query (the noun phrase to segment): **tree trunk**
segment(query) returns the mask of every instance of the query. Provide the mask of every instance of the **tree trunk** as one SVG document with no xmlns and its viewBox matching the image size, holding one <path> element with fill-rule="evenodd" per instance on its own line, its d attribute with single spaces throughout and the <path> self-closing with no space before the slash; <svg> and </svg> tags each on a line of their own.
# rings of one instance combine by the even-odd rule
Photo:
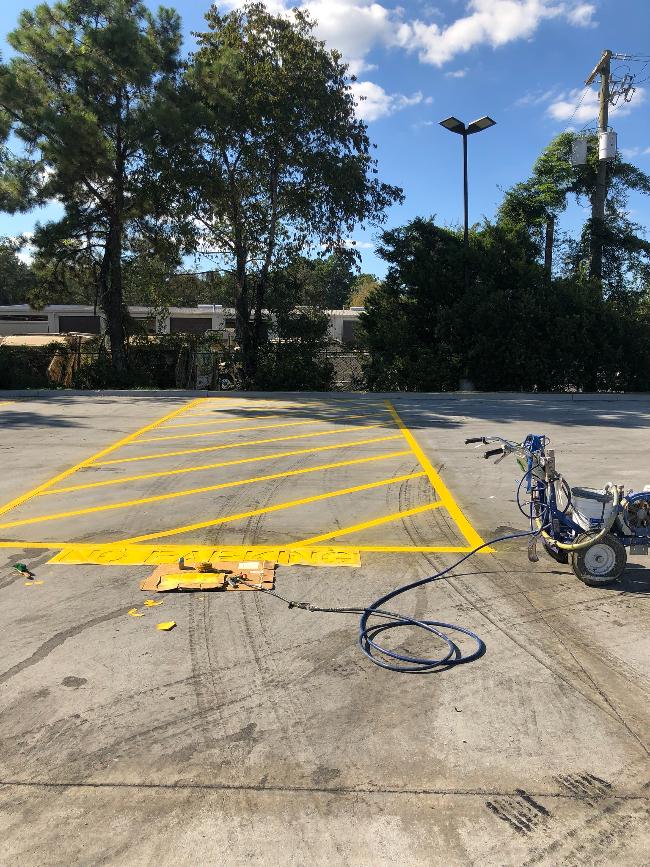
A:
<svg viewBox="0 0 650 867">
<path fill-rule="evenodd" d="M 239 237 L 236 238 L 236 298 L 235 303 L 236 323 L 236 334 L 241 352 L 244 386 L 249 387 L 254 381 L 257 365 L 257 357 L 250 320 L 251 307 L 246 269 L 246 253 Z"/>
<path fill-rule="evenodd" d="M 549 276 L 552 276 L 553 258 L 554 233 L 555 225 L 555 217 L 551 215 L 547 218 L 545 233 L 544 267 Z"/>
<path fill-rule="evenodd" d="M 126 368 L 125 336 L 122 311 L 122 284 L 121 257 L 122 251 L 121 230 L 118 220 L 111 218 L 105 246 L 104 254 L 100 270 L 101 305 L 106 317 L 106 322 L 111 348 L 112 367 L 116 373 L 123 374 Z"/>
</svg>

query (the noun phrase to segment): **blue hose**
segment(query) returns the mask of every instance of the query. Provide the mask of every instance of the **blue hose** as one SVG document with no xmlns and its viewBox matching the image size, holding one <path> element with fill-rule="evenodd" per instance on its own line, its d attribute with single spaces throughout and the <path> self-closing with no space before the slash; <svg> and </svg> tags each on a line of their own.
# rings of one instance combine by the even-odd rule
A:
<svg viewBox="0 0 650 867">
<path fill-rule="evenodd" d="M 503 536 L 482 544 L 474 549 L 450 566 L 436 573 L 393 590 L 373 602 L 363 610 L 359 625 L 359 644 L 362 651 L 374 664 L 391 671 L 402 673 L 424 673 L 471 662 L 481 657 L 486 652 L 486 646 L 482 639 L 473 631 L 456 625 L 434 620 L 423 620 L 385 611 L 381 607 L 392 599 L 411 590 L 438 580 L 484 548 L 509 540 L 538 535 L 540 531 L 532 530 L 525 532 Z M 411 626 L 425 630 L 444 641 L 447 647 L 446 653 L 436 658 L 418 657 L 396 652 L 383 647 L 374 640 L 377 635 L 388 630 L 406 626 Z M 475 642 L 476 648 L 473 652 L 464 654 L 453 638 L 441 631 L 443 629 L 468 636 Z M 374 616 L 387 618 L 393 622 L 369 625 L 367 620 Z M 378 654 L 389 659 L 382 659 Z"/>
</svg>

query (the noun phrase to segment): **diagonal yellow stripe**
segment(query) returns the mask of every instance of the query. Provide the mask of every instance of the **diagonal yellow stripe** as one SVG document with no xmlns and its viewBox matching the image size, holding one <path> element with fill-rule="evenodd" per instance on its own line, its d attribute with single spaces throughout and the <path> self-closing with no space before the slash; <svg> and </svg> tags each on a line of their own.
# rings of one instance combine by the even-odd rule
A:
<svg viewBox="0 0 650 867">
<path fill-rule="evenodd" d="M 166 537 L 222 524 L 241 519 L 288 509 L 294 507 L 354 493 L 396 483 L 410 479 L 425 476 L 424 471 L 401 476 L 397 476 L 358 486 L 333 491 L 309 497 L 283 503 L 247 512 L 236 514 L 166 530 L 121 540 L 118 544 L 134 543 Z"/>
<path fill-rule="evenodd" d="M 433 467 L 431 463 L 411 432 L 406 426 L 391 403 L 386 400 L 386 405 L 390 412 L 393 419 L 398 426 L 426 474 L 433 488 L 470 546 L 474 548 L 485 543 L 464 515 L 447 487 L 440 476 Z M 494 549 L 485 549 L 491 552 Z"/>
<path fill-rule="evenodd" d="M 222 425 L 232 423 L 238 419 L 230 418 L 217 420 L 217 416 L 213 414 L 204 416 L 197 413 L 191 413 L 189 417 L 209 417 L 211 421 L 195 422 L 188 422 L 177 424 L 167 424 L 161 429 L 163 430 L 211 425 Z M 245 417 L 248 419 L 254 420 L 255 419 L 274 418 L 287 417 L 283 414 L 277 413 L 265 413 Z"/>
<path fill-rule="evenodd" d="M 268 475 L 240 480 L 230 481 L 202 487 L 163 494 L 148 497 L 46 515 L 31 517 L 0 524 L 0 529 L 5 529 L 13 527 L 114 510 L 174 499 L 217 490 L 288 477 L 312 473 L 334 468 L 378 461 L 409 454 L 410 450 L 404 450 L 383 455 L 348 460 L 291 471 L 284 471 Z"/>
<path fill-rule="evenodd" d="M 39 486 L 4 505 L 0 510 L 1 515 L 20 505 L 60 481 L 70 476 L 78 470 L 91 464 L 99 458 L 114 451 L 124 445 L 128 444 L 131 440 L 145 432 L 153 429 L 167 420 L 181 414 L 188 408 L 196 404 L 201 399 L 196 399 L 175 410 L 152 423 L 140 429 L 78 463 L 67 470 L 53 477 Z"/>
<path fill-rule="evenodd" d="M 144 439 L 140 439 L 132 444 L 137 445 L 141 443 L 148 443 L 166 440 L 184 439 L 218 435 L 234 432 L 240 432 L 250 430 L 276 429 L 297 426 L 301 426 L 318 424 L 329 420 L 320 418 L 312 419 L 269 424 L 231 428 L 206 431 L 197 433 L 171 435 Z M 369 414 L 354 414 L 356 415 L 339 416 L 340 419 L 349 419 L 368 418 Z"/>
<path fill-rule="evenodd" d="M 260 462 L 304 454 L 309 454 L 346 448 L 354 446 L 391 441 L 402 439 L 401 434 L 350 441 L 322 446 L 269 454 L 173 470 L 155 472 L 123 477 L 96 482 L 51 489 L 43 492 L 41 496 L 70 492 L 91 488 L 110 486 L 127 482 L 167 476 L 179 475 L 247 463 Z"/>
<path fill-rule="evenodd" d="M 298 546 L 309 545 L 330 539 L 336 539 L 340 536 L 349 534 L 395 521 L 399 519 L 435 509 L 442 506 L 441 500 L 410 509 L 394 513 L 344 528 L 296 542 L 290 544 Z"/>
<path fill-rule="evenodd" d="M 239 442 L 199 448 L 174 451 L 165 453 L 158 453 L 130 458 L 116 459 L 96 463 L 95 466 L 101 466 L 162 458 L 221 450 L 261 444 L 299 439 L 311 439 L 316 437 L 333 435 L 356 430 L 367 430 L 382 427 L 381 423 L 375 424 L 344 427 L 334 431 L 330 430 L 313 433 L 308 433 L 250 441 Z"/>
</svg>

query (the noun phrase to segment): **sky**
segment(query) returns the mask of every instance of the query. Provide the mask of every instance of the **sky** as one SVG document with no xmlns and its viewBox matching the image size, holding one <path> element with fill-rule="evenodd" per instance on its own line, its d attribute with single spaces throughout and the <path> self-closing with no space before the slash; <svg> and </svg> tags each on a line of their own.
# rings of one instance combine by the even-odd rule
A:
<svg viewBox="0 0 650 867">
<path fill-rule="evenodd" d="M 307 0 L 304 6 L 318 23 L 317 35 L 343 54 L 357 80 L 353 86 L 359 99 L 357 111 L 368 123 L 370 139 L 377 145 L 380 179 L 403 188 L 406 201 L 388 210 L 385 228 L 400 226 L 417 216 L 434 216 L 440 225 L 458 226 L 462 220 L 462 139 L 439 126 L 439 121 L 453 115 L 467 122 L 488 114 L 497 126 L 469 138 L 469 196 L 470 224 L 493 217 L 506 189 L 529 176 L 535 159 L 554 136 L 567 129 L 594 129 L 597 122 L 597 89 L 583 84 L 605 49 L 648 59 L 612 62 L 615 78 L 634 73 L 638 86 L 629 103 L 620 102 L 609 114 L 622 155 L 650 174 L 650 18 L 647 0 L 407 0 L 398 6 L 387 0 Z M 387 266 L 375 253 L 379 229 L 359 227 L 349 240 L 362 253 L 362 270 L 382 276 Z M 58 217 L 57 204 L 23 215 L 0 214 L 0 235 L 13 236 L 31 231 L 35 223 Z M 171 1 L 182 17 L 188 52 L 193 47 L 192 31 L 202 30 L 206 0 Z M 15 25 L 19 10 L 37 5 L 29 0 L 7 1 L 0 5 L 0 49 L 4 58 L 11 54 L 4 37 Z M 630 218 L 650 228 L 650 198 L 637 195 L 630 198 Z M 560 228 L 576 232 L 589 213 L 575 204 L 568 209 Z M 300 0 L 268 0 L 267 7 L 278 13 L 286 12 Z M 237 0 L 218 5 L 222 12 L 239 4 Z"/>
</svg>

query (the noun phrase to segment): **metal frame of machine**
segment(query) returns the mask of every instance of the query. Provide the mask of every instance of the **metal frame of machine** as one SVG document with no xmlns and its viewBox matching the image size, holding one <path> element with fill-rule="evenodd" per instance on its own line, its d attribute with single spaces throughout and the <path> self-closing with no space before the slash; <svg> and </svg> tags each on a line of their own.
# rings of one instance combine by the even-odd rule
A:
<svg viewBox="0 0 650 867">
<path fill-rule="evenodd" d="M 640 492 L 624 491 L 623 487 L 610 482 L 601 490 L 571 487 L 556 469 L 554 449 L 547 448 L 550 439 L 543 435 L 529 434 L 521 444 L 496 436 L 469 438 L 466 443 L 486 444 L 499 443 L 499 447 L 485 452 L 484 458 L 497 457 L 496 464 L 510 454 L 515 456 L 524 474 L 517 490 L 517 504 L 535 532 L 529 545 L 529 559 L 537 561 L 536 544 L 540 538 L 547 553 L 559 563 L 570 563 L 576 576 L 590 586 L 604 586 L 618 580 L 626 569 L 627 553 L 648 554 L 650 543 L 650 485 Z M 522 489 L 525 485 L 527 499 L 522 500 Z"/>
</svg>

